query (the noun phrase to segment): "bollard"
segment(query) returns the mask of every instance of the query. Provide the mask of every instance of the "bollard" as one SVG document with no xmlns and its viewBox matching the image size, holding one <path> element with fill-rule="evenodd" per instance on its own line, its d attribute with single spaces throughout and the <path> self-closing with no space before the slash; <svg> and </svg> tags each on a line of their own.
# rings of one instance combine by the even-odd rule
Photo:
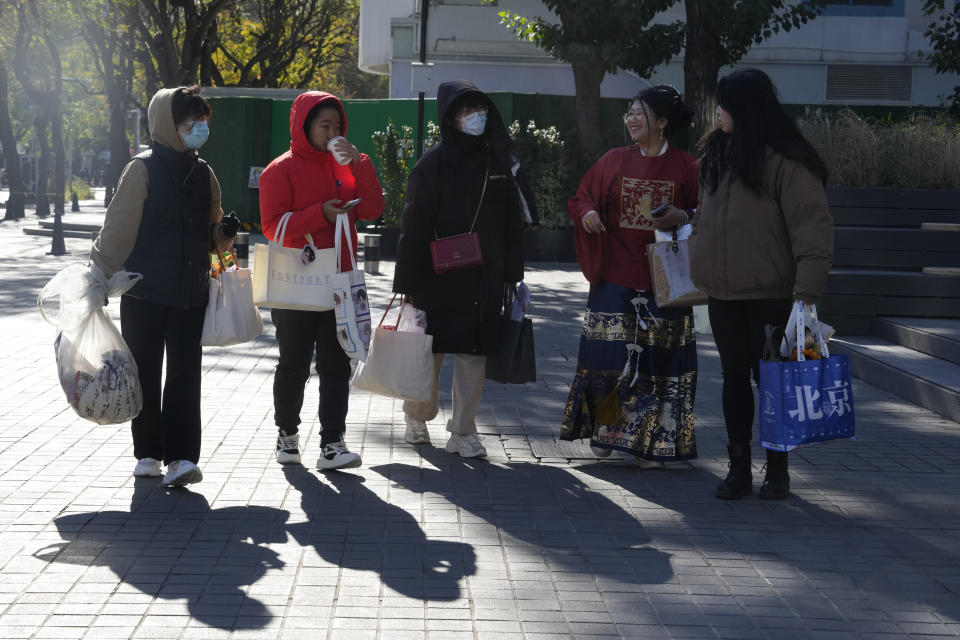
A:
<svg viewBox="0 0 960 640">
<path fill-rule="evenodd" d="M 380 248 L 380 234 L 366 233 L 363 234 L 364 254 L 364 272 L 371 274 L 379 274 Z"/>
<path fill-rule="evenodd" d="M 249 250 L 249 238 L 250 234 L 247 232 L 238 232 L 234 243 L 235 253 L 239 267 L 243 268 L 247 268 L 248 264 Z"/>
<path fill-rule="evenodd" d="M 79 212 L 80 210 L 78 196 L 77 192 L 73 191 L 72 194 L 72 201 L 71 212 Z"/>
</svg>

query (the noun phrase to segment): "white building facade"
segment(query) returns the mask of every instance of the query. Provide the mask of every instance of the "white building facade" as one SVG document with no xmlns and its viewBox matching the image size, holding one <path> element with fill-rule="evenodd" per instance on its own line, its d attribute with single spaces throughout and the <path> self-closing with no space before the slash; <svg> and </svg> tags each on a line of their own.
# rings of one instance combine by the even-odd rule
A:
<svg viewBox="0 0 960 640">
<path fill-rule="evenodd" d="M 421 89 L 431 98 L 440 82 L 460 78 L 469 79 L 484 90 L 561 95 L 574 95 L 573 75 L 568 64 L 556 61 L 532 44 L 521 41 L 500 22 L 499 11 L 508 10 L 527 17 L 539 16 L 551 22 L 557 18 L 537 0 L 360 0 L 360 69 L 390 76 L 390 98 L 415 98 Z M 898 106 L 935 105 L 960 82 L 960 76 L 936 74 L 926 59 L 931 47 L 923 34 L 930 21 L 922 12 L 923 0 L 830 0 L 822 15 L 792 32 L 776 34 L 752 48 L 736 66 L 753 66 L 765 70 L 777 84 L 783 102 L 799 104 L 868 104 Z M 650 84 L 668 83 L 683 89 L 683 52 L 645 79 L 624 71 L 607 75 L 600 89 L 604 97 L 628 98 Z M 426 61 L 433 67 L 419 68 L 421 3 L 428 1 Z M 658 23 L 684 19 L 683 2 L 658 16 Z"/>
</svg>

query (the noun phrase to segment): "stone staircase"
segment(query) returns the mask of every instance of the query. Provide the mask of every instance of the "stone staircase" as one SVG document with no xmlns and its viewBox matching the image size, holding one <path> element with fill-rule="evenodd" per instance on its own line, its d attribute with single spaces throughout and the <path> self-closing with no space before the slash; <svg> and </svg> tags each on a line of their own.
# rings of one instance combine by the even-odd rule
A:
<svg viewBox="0 0 960 640">
<path fill-rule="evenodd" d="M 838 330 L 831 344 L 832 352 L 850 354 L 852 375 L 953 420 L 960 421 L 960 191 L 863 190 L 833 189 L 829 194 L 835 222 L 835 257 L 826 295 L 821 304 L 821 316 Z"/>
</svg>

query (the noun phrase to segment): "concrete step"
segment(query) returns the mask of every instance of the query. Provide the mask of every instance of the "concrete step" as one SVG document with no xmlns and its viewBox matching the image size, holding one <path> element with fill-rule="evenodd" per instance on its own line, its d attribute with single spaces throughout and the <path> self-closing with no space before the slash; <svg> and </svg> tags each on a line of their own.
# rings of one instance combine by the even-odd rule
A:
<svg viewBox="0 0 960 640">
<path fill-rule="evenodd" d="M 960 421 L 960 364 L 929 355 L 875 336 L 849 336 L 830 340 L 831 353 L 847 353 L 850 357 L 852 375 L 909 401 L 933 411 L 951 420 Z"/>
<path fill-rule="evenodd" d="M 926 222 L 921 224 L 921 230 L 924 231 L 947 232 L 960 232 L 960 224 L 954 223 L 940 223 Z"/>
<path fill-rule="evenodd" d="M 960 319 L 945 318 L 879 317 L 874 319 L 873 335 L 898 345 L 960 365 Z"/>
<path fill-rule="evenodd" d="M 922 271 L 925 274 L 944 277 L 955 277 L 960 276 L 960 267 L 937 266 L 935 267 L 924 267 Z"/>
<path fill-rule="evenodd" d="M 28 235 L 51 237 L 53 236 L 53 228 L 33 227 L 23 227 L 23 232 Z M 79 238 L 92 239 L 95 232 L 89 231 L 81 231 L 64 229 L 63 234 L 64 238 Z"/>
<path fill-rule="evenodd" d="M 64 230 L 89 232 L 99 231 L 103 224 L 88 223 L 64 222 L 62 224 Z M 38 225 L 44 229 L 53 229 L 55 223 L 51 220 L 41 220 Z"/>
</svg>

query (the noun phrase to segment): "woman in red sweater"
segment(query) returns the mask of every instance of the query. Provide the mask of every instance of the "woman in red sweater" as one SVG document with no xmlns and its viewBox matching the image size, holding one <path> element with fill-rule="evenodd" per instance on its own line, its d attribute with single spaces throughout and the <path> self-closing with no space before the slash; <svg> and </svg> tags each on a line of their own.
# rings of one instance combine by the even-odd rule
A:
<svg viewBox="0 0 960 640">
<path fill-rule="evenodd" d="M 663 462 L 696 458 L 693 407 L 696 384 L 696 348 L 691 307 L 658 308 L 655 304 L 645 249 L 654 239 L 654 230 L 687 223 L 698 201 L 697 165 L 694 157 L 668 144 L 667 136 L 691 123 L 693 112 L 673 87 L 662 85 L 644 90 L 635 97 L 623 119 L 634 144 L 611 150 L 599 159 L 582 180 L 575 196 L 569 200 L 569 212 L 575 224 L 578 262 L 591 285 L 581 335 L 578 365 L 561 424 L 561 439 L 570 440 L 588 437 L 595 455 L 605 457 L 615 450 L 625 459 L 641 466 L 663 466 Z M 664 214 L 653 218 L 651 213 L 662 205 L 668 205 Z"/>
<path fill-rule="evenodd" d="M 347 123 L 343 106 L 339 99 L 325 92 L 309 91 L 298 96 L 292 106 L 290 116 L 290 149 L 269 164 L 260 176 L 260 208 L 263 233 L 273 239 L 281 217 L 288 211 L 294 212 L 286 227 L 284 246 L 302 248 L 307 244 L 306 234 L 310 234 L 318 249 L 334 247 L 335 220 L 347 201 L 360 198 L 361 202 L 349 212 L 353 250 L 357 245 L 355 219 L 372 220 L 381 216 L 384 200 L 374 166 L 367 155 L 360 153 L 344 136 L 333 142 L 334 149 L 349 162 L 340 165 L 327 147 L 331 139 L 346 135 Z M 323 312 L 271 309 L 280 353 L 274 379 L 275 422 L 279 432 L 276 449 L 277 460 L 281 463 L 300 463 L 298 427 L 306 382 L 309 378 L 311 362 L 315 357 L 320 389 L 319 416 L 321 427 L 321 454 L 316 467 L 321 470 L 355 467 L 361 464 L 361 456 L 348 450 L 344 438 L 351 369 L 349 359 L 340 346 L 336 334 L 335 311 Z M 345 246 L 342 264 L 351 264 Z"/>
</svg>

